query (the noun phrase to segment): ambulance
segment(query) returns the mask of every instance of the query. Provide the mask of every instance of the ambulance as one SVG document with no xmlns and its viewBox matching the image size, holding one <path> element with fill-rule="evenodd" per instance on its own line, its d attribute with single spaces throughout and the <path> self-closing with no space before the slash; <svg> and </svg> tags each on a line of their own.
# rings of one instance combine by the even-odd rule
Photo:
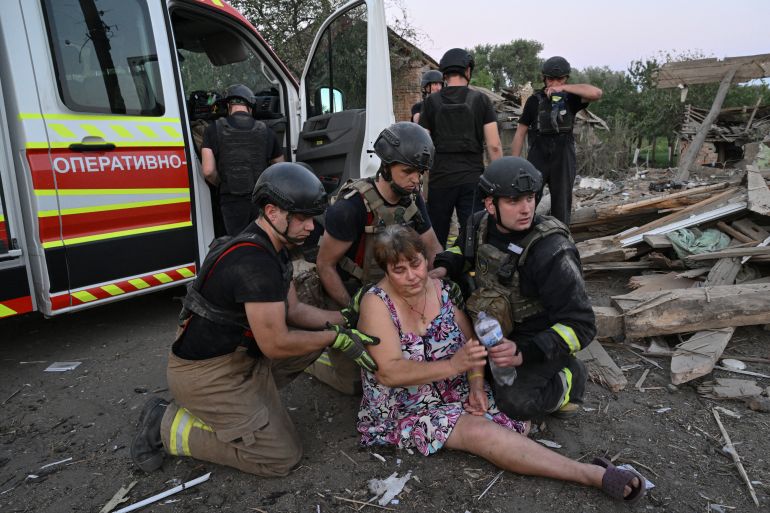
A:
<svg viewBox="0 0 770 513">
<path fill-rule="evenodd" d="M 173 286 L 192 280 L 215 232 L 211 190 L 202 177 L 199 145 L 204 127 L 223 113 L 221 95 L 228 85 L 242 82 L 256 92 L 254 115 L 277 132 L 286 160 L 308 162 L 330 190 L 349 178 L 374 175 L 379 165 L 372 146 L 380 131 L 394 121 L 387 31 L 382 0 L 352 0 L 324 22 L 317 34 L 299 83 L 248 20 L 223 0 L 4 0 L 0 26 L 0 318 L 36 311 L 50 317 Z"/>
</svg>

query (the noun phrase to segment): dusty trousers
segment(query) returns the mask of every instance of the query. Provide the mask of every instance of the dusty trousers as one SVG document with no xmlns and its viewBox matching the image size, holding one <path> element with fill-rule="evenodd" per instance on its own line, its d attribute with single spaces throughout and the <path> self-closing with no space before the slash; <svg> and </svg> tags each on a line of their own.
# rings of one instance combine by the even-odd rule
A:
<svg viewBox="0 0 770 513">
<path fill-rule="evenodd" d="M 512 386 L 500 386 L 496 383 L 493 384 L 495 399 L 500 410 L 513 419 L 525 421 L 542 419 L 546 415 L 554 412 L 569 402 L 579 403 L 583 400 L 587 375 L 584 364 L 572 356 L 566 356 L 561 358 L 517 367 L 517 376 Z"/>
<path fill-rule="evenodd" d="M 302 444 L 287 411 L 281 402 L 278 390 L 287 384 L 319 356 L 320 351 L 299 357 L 276 360 L 249 357 L 244 349 L 230 354 L 204 360 L 184 360 L 170 353 L 167 371 L 167 380 L 174 400 L 167 408 L 161 423 L 161 437 L 165 450 L 172 455 L 185 456 L 233 467 L 245 472 L 266 477 L 286 476 L 302 457 Z"/>
<path fill-rule="evenodd" d="M 548 185 L 551 197 L 551 215 L 569 226 L 571 213 L 573 188 L 576 176 L 576 154 L 574 138 L 571 134 L 548 136 L 536 136 L 529 147 L 527 159 L 543 174 L 543 185 Z M 542 196 L 543 188 L 537 194 L 537 202 Z"/>
</svg>

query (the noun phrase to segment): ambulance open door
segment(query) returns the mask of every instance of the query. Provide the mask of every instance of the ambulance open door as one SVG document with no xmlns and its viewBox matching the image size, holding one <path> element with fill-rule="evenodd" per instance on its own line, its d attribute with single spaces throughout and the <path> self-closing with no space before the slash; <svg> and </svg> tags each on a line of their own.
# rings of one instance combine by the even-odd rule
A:
<svg viewBox="0 0 770 513">
<path fill-rule="evenodd" d="M 311 166 L 330 192 L 349 179 L 374 175 L 379 166 L 379 159 L 374 155 L 373 144 L 380 131 L 394 121 L 387 28 L 382 0 L 357 0 L 348 3 L 325 21 L 315 39 L 300 82 L 301 117 L 303 124 L 297 146 L 296 159 Z"/>
<path fill-rule="evenodd" d="M 22 249 L 24 243 L 20 233 L 21 226 L 19 216 L 19 207 L 17 201 L 17 195 L 12 193 L 15 187 L 15 180 L 13 170 L 13 160 L 11 152 L 2 86 L 0 84 L 0 318 L 8 317 L 28 312 L 34 308 L 31 297 L 28 270 Z"/>
</svg>

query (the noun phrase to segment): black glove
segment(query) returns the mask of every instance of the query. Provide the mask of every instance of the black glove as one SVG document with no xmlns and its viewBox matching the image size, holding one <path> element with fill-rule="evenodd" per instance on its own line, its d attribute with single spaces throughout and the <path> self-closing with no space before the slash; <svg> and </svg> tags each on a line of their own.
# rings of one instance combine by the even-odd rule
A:
<svg viewBox="0 0 770 513">
<path fill-rule="evenodd" d="M 350 328 L 355 328 L 358 322 L 360 310 L 360 302 L 363 295 L 370 287 L 369 285 L 364 285 L 352 296 L 347 306 L 343 308 L 340 312 L 345 320 L 345 327 Z"/>
<path fill-rule="evenodd" d="M 379 338 L 370 336 L 356 329 L 349 328 L 339 325 L 331 325 L 327 323 L 327 328 L 338 334 L 330 347 L 342 351 L 349 358 L 361 367 L 368 371 L 373 372 L 377 370 L 377 365 L 366 350 L 365 345 L 376 345 L 380 343 Z"/>
</svg>

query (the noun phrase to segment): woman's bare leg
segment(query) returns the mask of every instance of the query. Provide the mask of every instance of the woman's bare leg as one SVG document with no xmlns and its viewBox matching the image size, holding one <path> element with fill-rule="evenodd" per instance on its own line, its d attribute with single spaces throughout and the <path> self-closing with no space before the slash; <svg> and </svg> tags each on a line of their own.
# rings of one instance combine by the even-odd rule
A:
<svg viewBox="0 0 770 513">
<path fill-rule="evenodd" d="M 581 463 L 561 455 L 548 449 L 520 434 L 506 429 L 483 417 L 464 415 L 459 419 L 446 443 L 448 448 L 466 451 L 484 458 L 502 469 L 525 475 L 539 476 L 579 483 L 601 489 L 605 468 L 596 465 Z M 626 486 L 626 493 L 631 492 L 630 488 Z"/>
</svg>

